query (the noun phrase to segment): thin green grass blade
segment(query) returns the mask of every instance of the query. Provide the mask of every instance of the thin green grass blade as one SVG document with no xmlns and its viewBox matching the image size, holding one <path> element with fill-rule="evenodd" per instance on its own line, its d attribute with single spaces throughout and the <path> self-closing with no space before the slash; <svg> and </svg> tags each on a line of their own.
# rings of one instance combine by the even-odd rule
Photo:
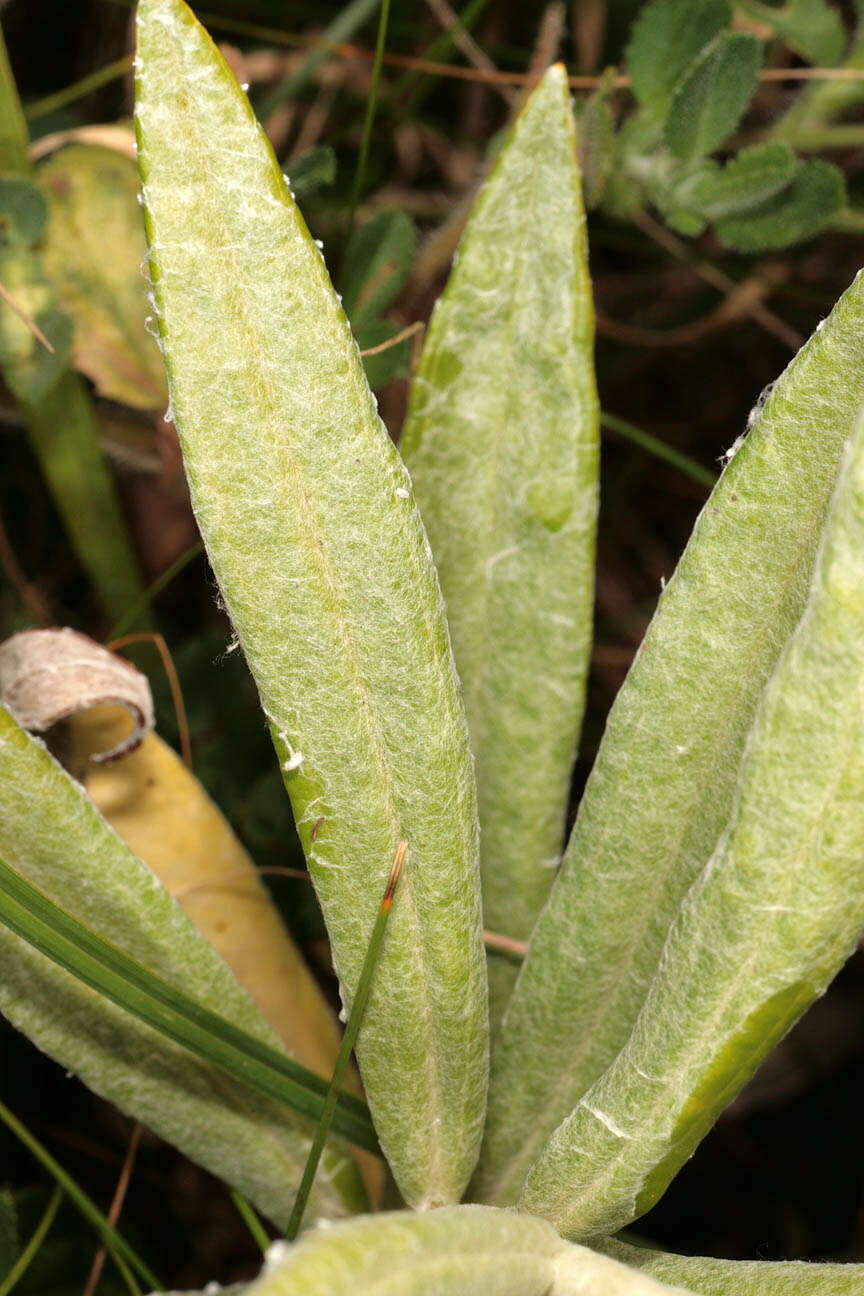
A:
<svg viewBox="0 0 864 1296">
<path fill-rule="evenodd" d="M 663 957 L 629 1039 L 610 1067 L 556 1130 L 529 1171 L 520 1201 L 526 1209 L 549 1218 L 563 1234 L 581 1238 L 614 1232 L 655 1205 L 678 1170 L 765 1057 L 816 997 L 821 995 L 855 947 L 864 924 L 864 564 L 864 410 L 859 403 L 857 426 L 848 446 L 829 511 L 806 607 L 766 686 L 746 744 L 730 819 L 706 866 L 684 899 L 664 947 Z M 756 484 L 743 473 L 739 480 L 740 501 L 745 504 Z"/>
<path fill-rule="evenodd" d="M 287 1220 L 314 1130 L 313 1120 L 248 1087 L 249 1075 L 265 1076 L 270 1092 L 305 1089 L 305 1073 L 297 1073 L 274 1033 L 223 962 L 154 877 L 109 828 L 78 784 L 0 707 L 0 859 L 5 860 L 2 912 L 27 931 L 27 940 L 0 924 L 0 1010 L 41 1048 L 94 1089 L 240 1190 L 277 1224 Z M 354 1162 L 335 1146 L 327 1152 L 315 1189 L 316 1211 L 337 1215 L 362 1208 L 365 1198 Z M 237 1081 L 189 1051 L 192 1045 L 232 1054 Z M 100 988 L 98 993 L 52 960 L 58 954 Z M 319 1114 L 327 1081 L 318 1077 L 314 1116 Z M 357 1101 L 347 1099 L 344 1108 L 356 1125 Z M 165 983 L 157 995 L 144 969 Z M 150 1014 L 151 1027 L 132 1013 L 133 1007 Z M 179 987 L 191 1004 L 183 1004 L 171 987 Z M 31 936 L 41 942 L 45 955 L 29 943 Z M 163 1032 L 170 1028 L 182 1043 L 174 1043 Z M 115 993 L 117 1003 L 103 997 L 102 989 Z M 209 1013 L 229 1023 L 227 1031 Z"/>
<path fill-rule="evenodd" d="M 401 445 L 438 568 L 471 730 L 480 808 L 484 917 L 485 927 L 517 939 L 527 939 L 552 884 L 562 848 L 570 778 L 581 721 L 591 636 L 598 465 L 598 411 L 593 366 L 593 315 L 576 140 L 565 72 L 561 64 L 549 71 L 522 111 L 474 208 L 444 295 L 433 313 L 413 387 Z M 512 965 L 498 959 L 490 965 L 492 1019 L 499 1020 L 516 977 Z"/>
<path fill-rule="evenodd" d="M 351 0 L 341 6 L 337 15 L 324 29 L 316 48 L 312 49 L 298 69 L 282 81 L 260 100 L 256 107 L 263 120 L 277 108 L 297 95 L 314 77 L 318 69 L 329 57 L 328 46 L 349 40 L 381 4 L 381 0 Z M 223 20 L 214 15 L 214 25 L 220 25 Z M 202 21 L 209 21 L 209 17 L 202 14 Z M 242 30 L 242 24 L 235 24 L 236 28 Z"/>
<path fill-rule="evenodd" d="M 383 943 L 386 929 L 408 843 L 402 842 L 399 846 L 393 868 L 377 915 L 355 994 L 350 1017 L 347 1023 L 316 1132 L 286 1232 L 286 1238 L 290 1243 L 298 1235 L 319 1162 L 335 1111 L 337 1101 L 351 1054 L 357 1038 Z"/>
<path fill-rule="evenodd" d="M 250 1233 L 265 1256 L 270 1245 L 270 1238 L 262 1226 L 254 1209 L 242 1194 L 232 1189 L 230 1193 L 234 1205 L 247 1227 Z"/>
<path fill-rule="evenodd" d="M 193 543 L 159 575 L 125 611 L 114 624 L 106 637 L 109 642 L 120 637 L 132 628 L 153 602 L 185 569 L 188 565 L 204 551 L 203 541 L 198 540 Z"/>
<path fill-rule="evenodd" d="M 864 279 L 860 275 L 754 412 L 749 435 L 737 449 L 705 506 L 612 711 L 553 893 L 535 931 L 493 1060 L 486 1143 L 474 1189 L 482 1199 L 511 1202 L 540 1147 L 625 1044 L 654 974 L 667 933 L 685 893 L 708 859 L 730 814 L 743 749 L 761 693 L 806 603 L 819 538 L 841 456 L 864 402 Z"/>
<path fill-rule="evenodd" d="M 385 50 L 390 8 L 390 0 L 381 0 L 381 4 L 371 84 L 365 111 L 360 150 L 346 220 L 346 241 L 353 230 L 356 208 L 363 189 L 378 98 L 383 55 Z"/>
<path fill-rule="evenodd" d="M 716 475 L 688 456 L 680 452 L 632 423 L 603 411 L 600 416 L 600 422 L 602 426 L 619 435 L 646 452 L 668 463 L 693 480 L 711 489 L 717 481 Z"/>
<path fill-rule="evenodd" d="M 328 1091 L 326 1080 L 272 1049 L 183 994 L 89 931 L 0 860 L 0 922 L 78 979 L 158 1031 L 239 1081 L 311 1118 L 319 1120 Z M 347 1093 L 333 1120 L 335 1130 L 370 1151 L 377 1151 L 377 1141 L 364 1104 Z"/>
<path fill-rule="evenodd" d="M 404 1212 L 368 1216 L 323 1230 L 310 1230 L 248 1288 L 246 1296 L 589 1296 L 659 1296 L 684 1289 L 670 1287 L 594 1252 L 562 1241 L 552 1228 L 539 1219 L 487 1207 L 459 1206 L 418 1215 Z"/>
<path fill-rule="evenodd" d="M 199 525 L 223 598 L 258 687 L 330 937 L 345 1010 L 349 1011 L 397 843 L 408 840 L 412 863 L 391 925 L 355 1050 L 381 1144 L 405 1198 L 417 1206 L 458 1200 L 476 1158 L 485 1106 L 488 1036 L 479 888 L 475 791 L 465 719 L 437 580 L 407 475 L 378 416 L 344 312 L 247 99 L 211 41 L 182 0 L 142 0 L 139 11 L 137 127 L 154 288 L 174 410 Z"/>
<path fill-rule="evenodd" d="M 697 1296 L 859 1296 L 864 1289 L 864 1264 L 793 1262 L 737 1261 L 685 1256 L 632 1246 L 614 1239 L 604 1239 L 600 1247 L 604 1253 L 663 1282 L 680 1283 Z"/>
<path fill-rule="evenodd" d="M 33 1259 L 38 1253 L 50 1230 L 64 1195 L 62 1186 L 56 1185 L 45 1210 L 36 1228 L 12 1267 L 0 1281 L 0 1296 L 9 1296 L 25 1273 Z"/>
<path fill-rule="evenodd" d="M 134 1296 L 140 1296 L 140 1290 L 128 1270 L 133 1271 L 155 1290 L 161 1287 L 159 1281 L 125 1239 L 109 1222 L 98 1208 L 76 1182 L 4 1104 L 0 1101 L 0 1119 L 50 1175 L 84 1218 L 89 1223 L 108 1249 Z"/>
</svg>

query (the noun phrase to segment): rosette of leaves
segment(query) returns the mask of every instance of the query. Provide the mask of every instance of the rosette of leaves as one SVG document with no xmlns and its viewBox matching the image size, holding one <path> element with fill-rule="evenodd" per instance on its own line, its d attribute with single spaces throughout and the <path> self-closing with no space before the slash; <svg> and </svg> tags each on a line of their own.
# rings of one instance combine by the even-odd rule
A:
<svg viewBox="0 0 864 1296">
<path fill-rule="evenodd" d="M 755 34 L 731 29 L 732 5 L 725 0 L 693 4 L 685 0 L 654 0 L 642 9 L 633 26 L 625 57 L 636 109 L 617 129 L 609 103 L 611 77 L 585 103 L 580 120 L 588 206 L 601 206 L 614 215 L 627 217 L 646 205 L 655 206 L 669 227 L 692 238 L 711 226 L 721 243 L 737 252 L 754 253 L 787 247 L 812 237 L 845 206 L 845 182 L 841 170 L 824 160 L 801 160 L 787 143 L 769 139 L 735 151 L 728 142 L 745 116 L 756 90 L 763 56 L 762 42 Z M 845 37 L 837 13 L 824 4 L 791 3 L 779 9 L 761 5 L 745 5 L 763 25 L 769 24 L 797 54 L 830 63 L 842 56 Z"/>
</svg>

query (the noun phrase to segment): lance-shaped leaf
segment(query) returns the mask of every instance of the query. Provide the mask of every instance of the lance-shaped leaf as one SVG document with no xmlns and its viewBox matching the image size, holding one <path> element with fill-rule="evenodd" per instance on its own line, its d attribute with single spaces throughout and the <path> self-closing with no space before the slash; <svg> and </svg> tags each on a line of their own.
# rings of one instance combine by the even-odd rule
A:
<svg viewBox="0 0 864 1296">
<path fill-rule="evenodd" d="M 706 866 L 684 900 L 664 948 L 662 960 L 627 1045 L 554 1134 L 529 1172 L 521 1198 L 525 1208 L 550 1218 L 563 1233 L 581 1237 L 613 1232 L 651 1207 L 723 1109 L 813 999 L 822 993 L 853 949 L 864 923 L 864 558 L 864 412 L 860 416 L 842 463 L 805 611 L 768 682 L 747 741 L 730 822 Z M 746 502 L 751 483 L 741 478 L 741 502 Z"/>
<path fill-rule="evenodd" d="M 703 51 L 732 18 L 732 7 L 728 0 L 702 0 L 697 5 L 690 0 L 654 0 L 641 8 L 634 24 L 626 54 L 627 64 L 632 77 L 634 94 L 648 117 L 658 125 L 665 118 L 677 89 L 688 71 Z"/>
<path fill-rule="evenodd" d="M 274 1220 L 287 1220 L 315 1124 L 246 1089 L 83 985 L 5 927 L 0 925 L 0 1010 L 40 1047 L 94 1089 L 238 1188 Z M 278 1039 L 222 961 L 153 876 L 100 817 L 93 804 L 36 739 L 30 738 L 0 707 L 0 858 L 77 920 L 147 968 L 259 1040 L 281 1051 Z M 318 1209 L 345 1214 L 364 1200 L 353 1163 L 335 1150 L 319 1179 Z"/>
<path fill-rule="evenodd" d="M 755 37 L 742 33 L 721 32 L 699 57 L 676 92 L 664 126 L 664 134 L 671 151 L 681 159 L 690 160 L 712 153 L 738 124 L 756 87 L 761 55 L 760 44 Z"/>
<path fill-rule="evenodd" d="M 703 1257 L 683 1256 L 629 1245 L 616 1239 L 604 1239 L 601 1249 L 607 1254 L 664 1282 L 681 1284 L 699 1296 L 858 1296 L 864 1289 L 864 1264 L 794 1262 L 732 1261 Z"/>
<path fill-rule="evenodd" d="M 435 308 L 414 385 L 402 444 L 439 572 L 469 719 L 478 785 L 485 925 L 508 936 L 527 938 L 551 887 L 562 844 L 571 770 L 581 718 L 590 645 L 598 462 L 598 409 L 593 367 L 593 316 L 575 135 L 564 69 L 553 67 L 530 97 L 474 209 L 444 296 Z M 516 974 L 509 964 L 492 967 L 493 1015 L 502 1011 Z"/>
<path fill-rule="evenodd" d="M 476 1186 L 483 1199 L 514 1201 L 525 1172 L 545 1141 L 626 1042 L 656 967 L 666 934 L 687 889 L 705 864 L 728 820 L 743 747 L 764 684 L 803 610 L 822 524 L 843 448 L 864 403 L 864 278 L 859 277 L 775 385 L 703 510 L 612 711 L 549 905 L 538 922 L 493 1060 L 486 1145 Z"/>
<path fill-rule="evenodd" d="M 420 1216 L 404 1212 L 371 1216 L 309 1233 L 290 1249 L 279 1243 L 270 1253 L 263 1277 L 247 1289 L 248 1296 L 534 1296 L 660 1296 L 670 1292 L 683 1293 L 685 1289 L 663 1285 L 652 1278 L 583 1247 L 564 1242 L 545 1221 L 489 1207 L 460 1206 Z"/>
<path fill-rule="evenodd" d="M 480 913 L 476 805 L 467 729 L 435 572 L 407 474 L 375 410 L 354 342 L 324 266 L 242 90 L 183 0 L 144 0 L 139 7 L 137 122 L 153 280 L 172 399 L 198 521 L 225 601 L 258 686 L 328 927 L 346 1009 L 352 995 L 398 842 L 408 840 L 407 858 L 358 1046 L 360 1068 L 381 1141 L 403 1193 L 414 1204 L 440 1204 L 459 1197 L 476 1158 L 484 1111 L 488 1030 Z"/>
</svg>

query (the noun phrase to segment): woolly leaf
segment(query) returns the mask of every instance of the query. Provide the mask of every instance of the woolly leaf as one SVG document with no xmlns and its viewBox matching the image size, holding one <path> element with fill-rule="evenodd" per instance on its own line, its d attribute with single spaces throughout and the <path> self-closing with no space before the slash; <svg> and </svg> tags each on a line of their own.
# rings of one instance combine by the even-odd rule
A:
<svg viewBox="0 0 864 1296">
<path fill-rule="evenodd" d="M 630 1245 L 610 1237 L 599 1244 L 602 1251 L 623 1263 L 665 1282 L 681 1284 L 697 1296 L 858 1296 L 864 1288 L 864 1265 L 843 1263 L 735 1261 L 677 1255 Z"/>
<path fill-rule="evenodd" d="M 674 155 L 686 160 L 702 157 L 718 148 L 739 122 L 756 87 L 761 55 L 759 40 L 747 34 L 723 32 L 705 49 L 675 92 L 664 128 L 666 141 Z"/>
<path fill-rule="evenodd" d="M 792 182 L 768 201 L 740 215 L 731 215 L 716 222 L 715 228 L 718 238 L 727 246 L 737 251 L 755 253 L 791 246 L 812 237 L 831 220 L 844 205 L 846 196 L 844 176 L 836 166 L 821 160 L 798 162 Z"/>
<path fill-rule="evenodd" d="M 221 591 L 259 689 L 327 925 L 345 1008 L 349 1007 L 397 846 L 404 838 L 409 850 L 356 1052 L 381 1142 L 403 1194 L 414 1204 L 437 1205 L 459 1198 L 476 1156 L 484 1116 L 488 1034 L 480 906 L 476 804 L 467 728 L 437 579 L 409 480 L 375 408 L 344 313 L 248 100 L 210 39 L 181 0 L 142 0 L 138 12 L 138 132 L 151 266 L 174 411 L 197 517 Z"/>
<path fill-rule="evenodd" d="M 617 1230 L 652 1207 L 722 1111 L 815 997 L 821 994 L 854 949 L 864 923 L 864 695 L 864 411 L 859 400 L 850 410 L 856 422 L 834 490 L 805 610 L 768 681 L 747 739 L 729 821 L 707 864 L 682 903 L 665 944 L 662 959 L 630 1037 L 616 1059 L 554 1133 L 527 1175 L 521 1201 L 524 1208 L 549 1218 L 562 1233 L 581 1238 Z M 737 475 L 737 502 L 744 511 L 759 488 L 744 471 Z"/>
<path fill-rule="evenodd" d="M 614 167 L 616 146 L 614 122 L 606 97 L 609 92 L 601 87 L 584 101 L 578 120 L 578 150 L 585 205 L 589 210 L 599 205 Z"/>
<path fill-rule="evenodd" d="M 678 85 L 696 59 L 714 39 L 731 22 L 732 10 L 729 0 L 701 0 L 698 4 L 691 0 L 655 0 L 642 8 L 634 24 L 625 59 L 631 76 L 635 95 L 652 120 L 659 124 L 666 117 Z"/>
<path fill-rule="evenodd" d="M 249 1196 L 270 1218 L 286 1221 L 312 1136 L 313 1123 L 226 1077 L 83 984 L 4 926 L 0 926 L 0 1010 L 28 1037 L 92 1088 Z M 277 1038 L 223 962 L 154 877 L 107 826 L 79 785 L 0 707 L 0 859 L 86 927 L 211 1010 L 277 1050 Z M 335 1151 L 318 1183 L 319 1209 L 345 1213 L 364 1199 L 352 1162 Z"/>
<path fill-rule="evenodd" d="M 864 402 L 864 278 L 859 277 L 753 413 L 752 428 L 724 472 L 700 517 L 612 711 L 552 896 L 538 923 L 493 1059 L 486 1143 L 475 1186 L 482 1200 L 513 1201 L 526 1170 L 547 1137 L 609 1065 L 630 1034 L 680 902 L 712 853 L 730 814 L 738 769 L 756 706 L 784 643 L 801 617 L 811 580 L 816 548 L 841 454 Z"/>
<path fill-rule="evenodd" d="M 538 1296 L 661 1296 L 665 1293 L 687 1294 L 583 1247 L 563 1242 L 550 1226 L 536 1218 L 478 1206 L 460 1206 L 420 1215 L 404 1212 L 368 1216 L 324 1230 L 308 1232 L 299 1242 L 272 1255 L 262 1278 L 247 1289 L 247 1296 Z"/>
<path fill-rule="evenodd" d="M 478 783 L 485 925 L 516 938 L 527 938 L 551 885 L 562 842 L 571 771 L 581 718 L 590 644 L 598 462 L 598 411 L 593 369 L 593 315 L 576 147 L 566 79 L 561 66 L 551 69 L 525 106 L 474 208 L 446 290 L 433 316 L 411 394 L 402 446 L 436 559 L 467 708 Z M 494 1017 L 501 1013 L 516 974 L 512 964 L 490 967 Z"/>
</svg>

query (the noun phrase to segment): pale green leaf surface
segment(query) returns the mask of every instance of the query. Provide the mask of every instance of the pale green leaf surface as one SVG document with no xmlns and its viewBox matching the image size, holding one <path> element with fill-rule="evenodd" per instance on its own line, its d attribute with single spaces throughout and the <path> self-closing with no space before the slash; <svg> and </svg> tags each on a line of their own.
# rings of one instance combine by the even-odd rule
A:
<svg viewBox="0 0 864 1296">
<path fill-rule="evenodd" d="M 10 1021 L 60 1064 L 78 1074 L 86 1084 L 238 1188 L 272 1219 L 286 1221 L 315 1126 L 225 1077 L 95 993 L 2 926 L 0 930 L 0 1008 Z M 39 741 L 22 732 L 6 711 L 0 708 L 0 856 L 31 883 L 92 930 L 217 1013 L 282 1052 L 276 1036 L 226 966 L 156 879 L 108 827 L 78 784 L 63 771 Z M 356 1208 L 362 1198 L 351 1163 L 335 1151 L 319 1182 L 315 1211 L 340 1214 Z"/>
<path fill-rule="evenodd" d="M 562 845 L 570 776 L 581 719 L 591 635 L 598 459 L 598 408 L 593 369 L 593 314 L 586 256 L 585 223 L 567 83 L 561 66 L 551 69 L 524 109 L 475 206 L 444 295 L 433 314 L 411 395 L 402 446 L 438 568 L 469 719 L 478 785 L 485 926 L 512 937 L 527 938 L 551 886 Z M 490 966 L 493 1020 L 502 1012 L 516 975 L 511 964 Z"/>
<path fill-rule="evenodd" d="M 813 999 L 820 995 L 854 948 L 864 923 L 864 562 L 864 416 L 858 406 L 858 423 L 845 454 L 826 522 L 807 606 L 765 689 L 747 741 L 730 821 L 706 866 L 686 896 L 666 942 L 663 957 L 628 1043 L 553 1135 L 530 1170 L 522 1193 L 522 1205 L 551 1219 L 563 1234 L 581 1237 L 614 1232 L 651 1207 L 723 1109 Z M 740 480 L 742 503 L 750 483 Z"/>
<path fill-rule="evenodd" d="M 155 341 L 146 331 L 145 320 L 149 312 L 145 284 L 140 267 L 145 248 L 143 221 L 138 201 L 139 183 L 135 161 L 111 148 L 80 144 L 62 148 L 39 166 L 36 177 L 49 203 L 49 218 L 41 248 L 45 269 L 58 294 L 60 304 L 75 321 L 75 366 L 89 377 L 104 396 L 139 409 L 164 409 L 167 401 L 164 368 Z"/>
<path fill-rule="evenodd" d="M 404 1195 L 415 1204 L 439 1204 L 459 1198 L 477 1155 L 484 1114 L 488 1037 L 479 889 L 476 801 L 466 724 L 435 572 L 407 474 L 377 414 L 350 331 L 324 267 L 244 94 L 207 36 L 182 0 L 144 0 L 139 9 L 137 122 L 153 280 L 175 414 L 199 525 L 227 607 L 259 688 L 327 925 L 347 1009 L 398 843 L 407 839 L 408 853 L 357 1050 L 368 1099 L 383 1146 Z"/>
<path fill-rule="evenodd" d="M 611 712 L 554 890 L 534 934 L 493 1058 L 486 1142 L 474 1188 L 483 1200 L 511 1201 L 542 1144 L 626 1042 L 655 970 L 668 929 L 685 892 L 707 861 L 728 819 L 743 747 L 764 683 L 803 610 L 822 524 L 844 444 L 864 403 L 864 279 L 860 275 L 777 382 L 709 498 Z"/>
<path fill-rule="evenodd" d="M 724 244 L 739 251 L 754 253 L 793 245 L 815 235 L 844 205 L 846 192 L 843 174 L 835 165 L 821 160 L 799 162 L 791 183 L 763 204 L 739 215 L 734 214 L 717 221 L 715 228 L 718 236 Z"/>
<path fill-rule="evenodd" d="M 681 1292 L 587 1249 L 563 1242 L 551 1227 L 539 1219 L 486 1207 L 460 1206 L 419 1215 L 402 1212 L 365 1217 L 332 1227 L 309 1232 L 291 1248 L 279 1244 L 270 1252 L 263 1276 L 247 1289 L 248 1296 L 602 1296 L 660 1296 L 667 1292 Z"/>
<path fill-rule="evenodd" d="M 600 1246 L 603 1251 L 621 1262 L 653 1276 L 663 1282 L 685 1284 L 688 1290 L 701 1296 L 859 1296 L 864 1289 L 864 1264 L 745 1261 L 718 1260 L 713 1258 L 683 1256 L 633 1246 L 614 1239 L 605 1239 Z"/>
<path fill-rule="evenodd" d="M 739 122 L 756 87 L 761 55 L 760 44 L 755 37 L 742 33 L 721 32 L 703 52 L 676 91 L 665 122 L 664 134 L 671 151 L 681 159 L 690 160 L 707 155 L 719 147 Z"/>
<path fill-rule="evenodd" d="M 626 54 L 627 66 L 632 78 L 634 94 L 651 119 L 659 124 L 665 118 L 677 87 L 693 63 L 716 36 L 731 21 L 732 8 L 728 0 L 654 0 L 642 7 L 634 24 Z"/>
</svg>

